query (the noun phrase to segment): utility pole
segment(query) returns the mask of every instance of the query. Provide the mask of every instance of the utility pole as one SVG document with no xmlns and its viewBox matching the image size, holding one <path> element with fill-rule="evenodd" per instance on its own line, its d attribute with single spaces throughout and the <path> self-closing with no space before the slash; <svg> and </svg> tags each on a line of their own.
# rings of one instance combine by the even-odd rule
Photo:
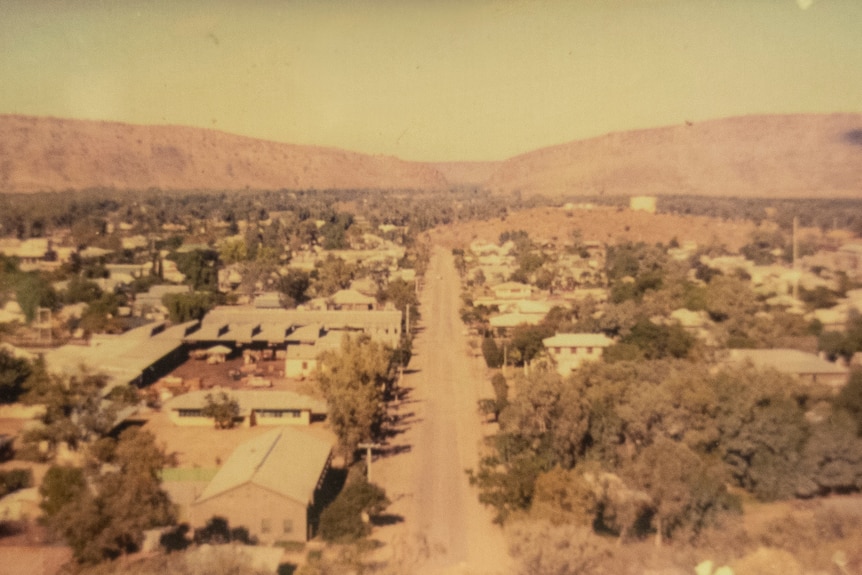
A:
<svg viewBox="0 0 862 575">
<path fill-rule="evenodd" d="M 794 273 L 793 278 L 794 278 L 793 293 L 794 300 L 798 300 L 799 294 L 798 256 L 798 239 L 797 234 L 798 220 L 798 216 L 794 216 L 793 221 L 793 237 L 792 242 L 793 256 L 793 261 L 792 265 Z"/>
<path fill-rule="evenodd" d="M 373 443 L 359 443 L 358 447 L 362 449 L 366 449 L 367 471 L 367 479 L 368 483 L 372 483 L 372 449 L 379 449 L 383 447 L 383 444 Z"/>
</svg>

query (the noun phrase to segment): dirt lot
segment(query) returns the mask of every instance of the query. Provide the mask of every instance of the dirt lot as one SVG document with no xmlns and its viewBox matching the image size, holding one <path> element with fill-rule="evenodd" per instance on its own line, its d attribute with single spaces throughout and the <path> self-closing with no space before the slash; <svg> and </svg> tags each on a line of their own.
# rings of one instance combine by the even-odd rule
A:
<svg viewBox="0 0 862 575">
<path fill-rule="evenodd" d="M 755 225 L 746 221 L 724 221 L 705 217 L 658 214 L 604 207 L 599 207 L 589 210 L 575 210 L 568 212 L 558 208 L 539 208 L 512 213 L 504 220 L 478 221 L 437 227 L 429 232 L 432 241 L 447 248 L 464 247 L 475 239 L 496 242 L 503 231 L 526 229 L 534 239 L 567 241 L 572 230 L 580 230 L 584 240 L 595 240 L 611 243 L 622 241 L 641 241 L 652 244 L 657 242 L 668 243 L 675 238 L 681 243 L 688 240 L 695 241 L 700 246 L 715 244 L 726 246 L 729 250 L 736 250 L 747 243 Z"/>
</svg>

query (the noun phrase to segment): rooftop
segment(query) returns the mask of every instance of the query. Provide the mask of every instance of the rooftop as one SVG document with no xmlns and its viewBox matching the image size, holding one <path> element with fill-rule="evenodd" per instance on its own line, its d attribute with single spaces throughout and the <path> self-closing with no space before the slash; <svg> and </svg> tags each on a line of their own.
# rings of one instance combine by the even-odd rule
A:
<svg viewBox="0 0 862 575">
<path fill-rule="evenodd" d="M 608 347 L 615 342 L 603 334 L 581 333 L 573 334 L 567 333 L 565 334 L 557 334 L 552 337 L 543 340 L 543 344 L 546 348 L 553 347 Z"/>
<path fill-rule="evenodd" d="M 295 428 L 285 427 L 267 432 L 242 444 L 233 452 L 219 471 L 201 494 L 196 503 L 212 498 L 244 484 L 254 484 L 302 503 L 311 503 L 314 499 L 314 493 L 328 465 L 332 447 L 330 443 Z"/>
<path fill-rule="evenodd" d="M 734 361 L 751 361 L 755 366 L 763 368 L 773 368 L 780 372 L 799 375 L 816 374 L 845 374 L 849 371 L 844 367 L 820 358 L 813 354 L 791 349 L 735 349 L 730 352 L 729 360 Z"/>
</svg>

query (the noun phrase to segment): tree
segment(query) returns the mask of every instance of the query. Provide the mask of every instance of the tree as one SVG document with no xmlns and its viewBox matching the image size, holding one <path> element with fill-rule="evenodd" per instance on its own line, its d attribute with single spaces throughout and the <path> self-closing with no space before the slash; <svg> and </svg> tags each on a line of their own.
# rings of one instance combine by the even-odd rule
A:
<svg viewBox="0 0 862 575">
<path fill-rule="evenodd" d="M 233 427 L 240 412 L 239 404 L 236 399 L 230 396 L 226 392 L 222 392 L 215 398 L 210 392 L 206 396 L 206 404 L 202 410 L 203 417 L 211 417 L 213 418 L 216 429 L 228 429 Z"/>
<path fill-rule="evenodd" d="M 244 240 L 240 238 L 226 239 L 219 247 L 219 256 L 222 262 L 228 265 L 243 262 L 248 258 L 248 250 Z"/>
<path fill-rule="evenodd" d="M 0 348 L 0 403 L 14 403 L 24 391 L 23 385 L 31 372 L 30 362 L 23 358 L 18 358 L 10 351 L 6 349 Z"/>
<path fill-rule="evenodd" d="M 162 449 L 157 446 L 151 433 L 130 427 L 120 435 L 114 454 L 112 467 L 94 467 L 88 479 L 84 471 L 73 468 L 53 467 L 46 476 L 40 488 L 48 526 L 55 533 L 63 537 L 70 546 L 78 563 L 95 563 L 137 550 L 142 542 L 144 530 L 169 524 L 175 519 L 175 511 L 166 493 L 161 489 L 159 475 L 168 458 Z"/>
<path fill-rule="evenodd" d="M 47 280 L 38 274 L 34 273 L 26 273 L 19 276 L 15 292 L 17 301 L 25 315 L 28 322 L 32 322 L 36 317 L 38 308 L 42 307 L 50 309 L 54 309 L 57 305 L 58 301 L 58 296 Z"/>
<path fill-rule="evenodd" d="M 353 266 L 346 263 L 342 258 L 336 257 L 330 254 L 326 259 L 316 264 L 316 269 L 311 273 L 314 280 L 314 286 L 317 296 L 322 297 L 326 297 L 330 296 L 339 290 L 348 288 L 354 276 L 354 270 Z"/>
<path fill-rule="evenodd" d="M 308 300 L 306 293 L 310 285 L 310 278 L 308 273 L 304 270 L 290 269 L 285 276 L 280 277 L 278 281 L 278 290 L 288 296 L 293 301 L 294 305 L 301 304 Z"/>
<path fill-rule="evenodd" d="M 732 503 L 723 484 L 721 475 L 707 467 L 695 453 L 682 444 L 659 437 L 653 444 L 644 450 L 629 469 L 630 480 L 650 496 L 654 513 L 653 518 L 656 534 L 656 545 L 661 547 L 663 539 L 684 527 L 696 533 L 711 522 L 719 511 L 730 508 Z"/>
<path fill-rule="evenodd" d="M 488 336 L 483 338 L 481 348 L 487 367 L 492 368 L 499 368 L 503 363 L 503 353 L 497 345 L 493 337 Z"/>
<path fill-rule="evenodd" d="M 862 370 L 857 368 L 852 371 L 847 382 L 833 402 L 833 409 L 839 409 L 848 412 L 856 423 L 856 432 L 858 436 L 862 436 Z"/>
<path fill-rule="evenodd" d="M 383 489 L 375 484 L 368 482 L 363 476 L 347 483 L 340 494 L 323 512 L 320 519 L 320 536 L 327 541 L 354 541 L 368 535 L 371 529 L 370 525 L 363 519 L 363 515 L 369 519 L 383 512 L 390 503 Z"/>
<path fill-rule="evenodd" d="M 372 440 L 380 431 L 385 415 L 385 399 L 392 382 L 392 352 L 380 343 L 372 341 L 369 336 L 363 335 L 355 338 L 344 336 L 339 351 L 327 351 L 320 355 L 317 379 L 329 407 L 328 419 L 344 450 L 348 453 L 353 453 L 360 442 Z"/>
<path fill-rule="evenodd" d="M 577 470 L 565 470 L 557 466 L 549 471 L 541 474 L 536 479 L 535 490 L 531 506 L 531 515 L 537 518 L 549 520 L 554 525 L 569 523 L 577 525 L 591 526 L 596 518 L 600 503 L 593 488 Z"/>
<path fill-rule="evenodd" d="M 45 411 L 41 418 L 42 425 L 24 433 L 24 443 L 36 444 L 44 440 L 48 446 L 47 457 L 51 457 L 59 443 L 65 443 L 72 449 L 77 449 L 107 435 L 115 424 L 117 411 L 122 405 L 119 401 L 104 402 L 102 391 L 108 381 L 104 375 L 83 371 L 72 376 L 62 376 L 48 373 L 43 362 L 39 360 L 34 365 L 33 370 L 25 384 L 28 391 L 23 398 L 26 403 L 45 405 Z"/>
<path fill-rule="evenodd" d="M 192 320 L 200 320 L 215 304 L 215 298 L 212 293 L 206 292 L 194 292 L 192 293 L 173 293 L 165 294 L 162 299 L 163 303 L 168 310 L 171 321 L 175 323 L 181 323 Z"/>
</svg>

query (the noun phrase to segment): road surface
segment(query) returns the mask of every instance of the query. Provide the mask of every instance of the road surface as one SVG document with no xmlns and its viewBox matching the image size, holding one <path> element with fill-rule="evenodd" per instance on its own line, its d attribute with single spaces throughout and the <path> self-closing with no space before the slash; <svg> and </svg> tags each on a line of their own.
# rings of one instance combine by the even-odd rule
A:
<svg viewBox="0 0 862 575">
<path fill-rule="evenodd" d="M 414 356 L 401 385 L 410 390 L 406 400 L 393 412 L 400 417 L 399 424 L 404 431 L 389 440 L 393 454 L 379 459 L 373 465 L 373 481 L 383 486 L 393 503 L 389 510 L 396 522 L 378 529 L 375 536 L 387 543 L 379 557 L 409 573 L 493 575 L 510 573 L 511 568 L 502 530 L 491 522 L 491 513 L 478 502 L 476 490 L 469 485 L 466 469 L 476 468 L 482 431 L 477 408 L 478 398 L 491 396 L 490 386 L 478 359 L 470 357 L 463 325 L 459 318 L 460 282 L 451 254 L 438 247 L 433 253 L 422 294 L 420 331 L 414 342 Z"/>
</svg>

